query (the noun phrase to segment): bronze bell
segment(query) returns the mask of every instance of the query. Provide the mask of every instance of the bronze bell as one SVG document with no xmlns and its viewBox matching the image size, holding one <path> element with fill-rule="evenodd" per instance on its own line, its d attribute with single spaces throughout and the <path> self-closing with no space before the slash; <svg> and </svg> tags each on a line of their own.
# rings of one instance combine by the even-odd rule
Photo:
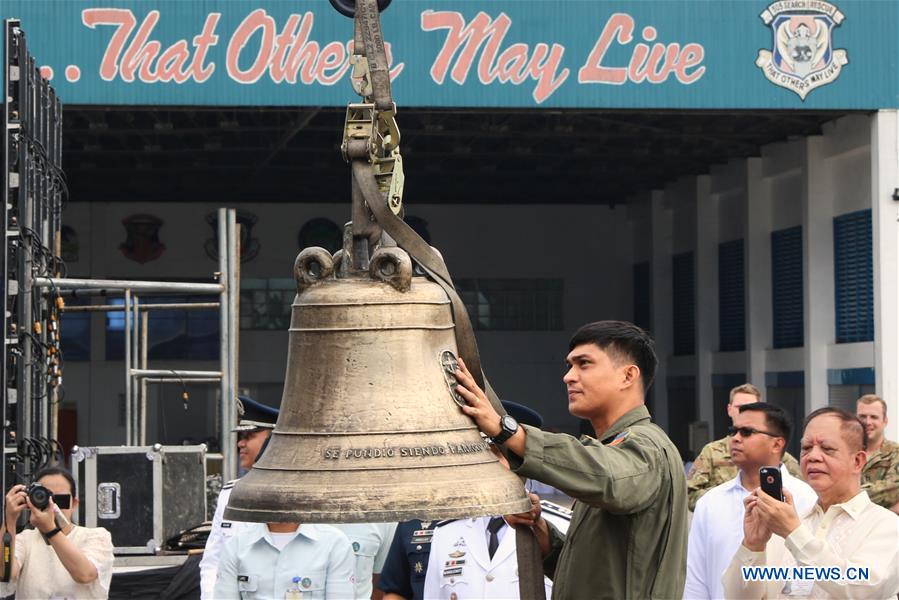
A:
<svg viewBox="0 0 899 600">
<path fill-rule="evenodd" d="M 521 480 L 498 462 L 471 419 L 460 410 L 453 390 L 456 348 L 452 311 L 446 291 L 424 276 L 414 276 L 409 254 L 397 247 L 381 247 L 373 253 L 367 272 L 348 268 L 344 250 L 332 256 L 323 248 L 308 248 L 300 253 L 294 267 L 298 293 L 292 307 L 286 377 L 280 415 L 266 450 L 252 470 L 236 483 L 225 512 L 225 519 L 256 522 L 381 522 L 519 513 L 531 509 Z"/>
</svg>

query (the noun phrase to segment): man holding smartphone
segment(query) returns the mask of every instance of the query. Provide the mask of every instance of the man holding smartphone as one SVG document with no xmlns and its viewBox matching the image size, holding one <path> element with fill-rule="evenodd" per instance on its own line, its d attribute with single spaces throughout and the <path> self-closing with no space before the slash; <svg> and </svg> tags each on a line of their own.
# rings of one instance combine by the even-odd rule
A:
<svg viewBox="0 0 899 600">
<path fill-rule="evenodd" d="M 700 497 L 713 488 L 731 480 L 737 475 L 738 467 L 731 454 L 731 434 L 711 442 L 705 445 L 694 461 L 687 477 L 689 510 L 693 511 Z M 730 389 L 727 415 L 733 423 L 739 413 L 739 408 L 744 405 L 765 401 L 757 387 L 748 382 Z M 787 452 L 784 452 L 782 461 L 792 476 L 801 477 L 798 461 Z"/>
<path fill-rule="evenodd" d="M 881 599 L 895 597 L 899 591 L 899 516 L 872 502 L 861 487 L 860 476 L 865 464 L 867 439 L 865 428 L 857 417 L 840 409 L 828 407 L 813 411 L 807 418 L 801 444 L 800 465 L 806 480 L 815 491 L 818 499 L 812 509 L 798 512 L 794 496 L 788 488 L 784 490 L 785 501 L 780 501 L 758 490 L 746 497 L 742 541 L 722 578 L 727 598 L 850 598 Z M 793 577 L 764 580 L 745 575 L 754 567 L 784 567 L 792 574 L 794 567 L 811 567 L 818 575 L 811 579 Z"/>
<path fill-rule="evenodd" d="M 730 428 L 731 454 L 738 471 L 735 478 L 711 489 L 697 501 L 688 541 L 687 574 L 684 599 L 713 599 L 725 598 L 721 577 L 742 540 L 743 500 L 757 488 L 768 489 L 768 482 L 760 480 L 760 470 L 769 469 L 772 487 L 780 488 L 780 484 L 791 492 L 800 510 L 809 510 L 817 500 L 814 490 L 805 483 L 791 475 L 782 461 L 792 430 L 789 418 L 783 409 L 771 404 L 758 402 L 741 405 L 733 418 L 734 426 Z M 779 498 L 781 489 L 772 490 Z"/>
</svg>

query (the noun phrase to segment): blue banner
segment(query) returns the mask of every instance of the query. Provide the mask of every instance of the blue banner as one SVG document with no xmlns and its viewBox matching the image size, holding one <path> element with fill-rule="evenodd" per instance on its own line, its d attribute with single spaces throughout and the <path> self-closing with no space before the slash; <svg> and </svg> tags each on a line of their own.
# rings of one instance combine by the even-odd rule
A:
<svg viewBox="0 0 899 600">
<path fill-rule="evenodd" d="M 453 107 L 724 109 L 860 109 L 899 108 L 899 4 L 894 0 L 783 0 L 774 2 L 751 0 L 617 0 L 395 0 L 381 16 L 392 68 L 394 98 L 400 106 Z M 342 106 L 355 98 L 349 83 L 352 21 L 336 12 L 326 0 L 162 0 L 156 1 L 4 0 L 0 6 L 3 17 L 20 19 L 30 51 L 38 60 L 66 105 Z"/>
</svg>

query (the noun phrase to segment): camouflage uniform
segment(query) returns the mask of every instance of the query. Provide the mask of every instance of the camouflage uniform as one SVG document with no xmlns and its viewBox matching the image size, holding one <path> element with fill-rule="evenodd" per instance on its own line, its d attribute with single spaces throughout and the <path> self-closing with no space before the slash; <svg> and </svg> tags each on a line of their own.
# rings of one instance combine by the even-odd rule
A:
<svg viewBox="0 0 899 600">
<path fill-rule="evenodd" d="M 687 478 L 689 511 L 693 511 L 699 498 L 709 490 L 736 477 L 738 469 L 733 462 L 730 451 L 730 436 L 709 443 L 705 446 L 695 460 Z M 798 478 L 802 479 L 798 461 L 788 453 L 784 453 L 783 462 L 790 474 Z"/>
<path fill-rule="evenodd" d="M 885 439 L 879 451 L 869 455 L 862 473 L 862 480 L 863 488 L 868 494 L 872 502 L 888 509 L 899 503 L 899 444 Z"/>
</svg>

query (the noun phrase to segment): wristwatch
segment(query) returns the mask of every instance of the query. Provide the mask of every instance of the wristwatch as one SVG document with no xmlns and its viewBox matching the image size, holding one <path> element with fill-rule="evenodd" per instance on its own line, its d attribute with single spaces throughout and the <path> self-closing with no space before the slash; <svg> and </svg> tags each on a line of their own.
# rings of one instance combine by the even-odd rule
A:
<svg viewBox="0 0 899 600">
<path fill-rule="evenodd" d="M 45 538 L 48 540 L 50 539 L 54 536 L 62 531 L 62 529 L 58 527 L 56 527 L 56 528 L 45 534 Z"/>
<path fill-rule="evenodd" d="M 493 442 L 498 445 L 503 444 L 519 430 L 519 424 L 515 418 L 507 414 L 501 418 L 500 424 L 501 426 L 501 430 L 497 435 L 493 437 Z"/>
</svg>

